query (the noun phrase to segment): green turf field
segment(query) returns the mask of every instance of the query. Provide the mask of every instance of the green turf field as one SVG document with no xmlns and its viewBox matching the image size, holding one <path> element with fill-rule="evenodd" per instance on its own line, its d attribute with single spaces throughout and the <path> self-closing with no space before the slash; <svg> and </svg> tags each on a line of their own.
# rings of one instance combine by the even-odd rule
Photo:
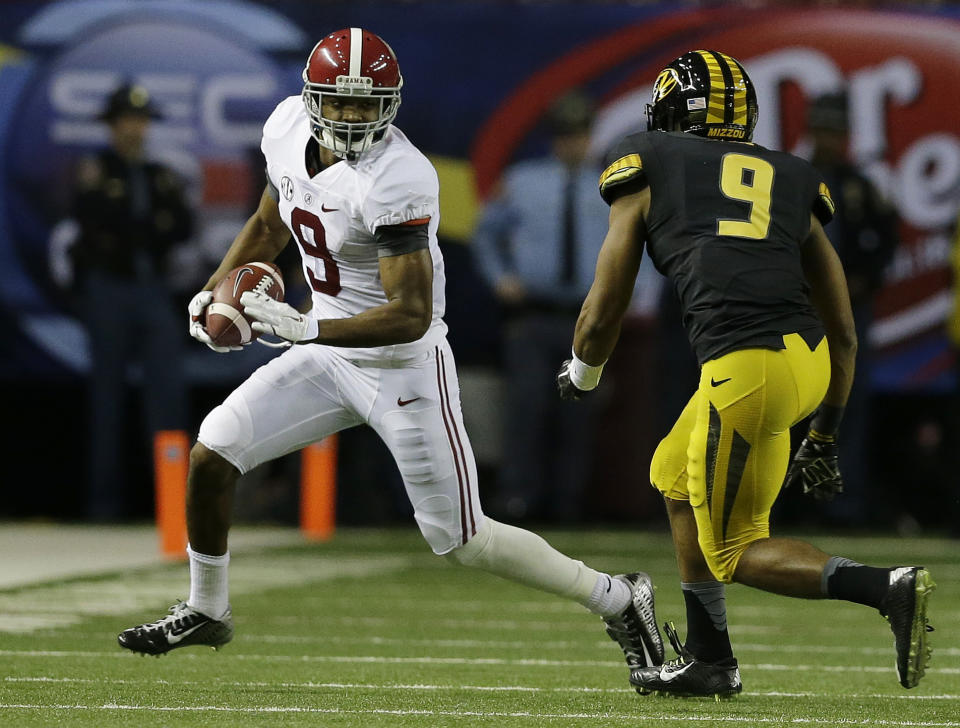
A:
<svg viewBox="0 0 960 728">
<path fill-rule="evenodd" d="M 748 726 L 795 725 L 960 726 L 960 567 L 958 542 L 932 539 L 813 539 L 827 551 L 878 564 L 924 563 L 940 586 L 931 599 L 933 664 L 919 687 L 908 692 L 899 686 L 893 667 L 892 637 L 885 622 L 873 611 L 846 603 L 792 600 L 733 585 L 727 592 L 732 636 L 741 667 L 745 693 L 730 702 L 640 697 L 629 688 L 619 649 L 604 634 L 601 621 L 577 605 L 459 567 L 431 555 L 414 529 L 387 532 L 341 531 L 332 543 L 266 551 L 235 557 L 231 567 L 236 639 L 219 652 L 192 646 L 158 659 L 135 656 L 118 648 L 115 637 L 122 628 L 161 616 L 168 605 L 187 594 L 187 567 L 177 564 L 116 575 L 0 591 L 0 725 L 5 727 L 378 726 Z M 667 535 L 593 531 L 544 533 L 559 549 L 612 572 L 646 569 L 658 585 L 657 608 L 659 620 L 673 619 L 684 634 L 675 566 Z"/>
</svg>

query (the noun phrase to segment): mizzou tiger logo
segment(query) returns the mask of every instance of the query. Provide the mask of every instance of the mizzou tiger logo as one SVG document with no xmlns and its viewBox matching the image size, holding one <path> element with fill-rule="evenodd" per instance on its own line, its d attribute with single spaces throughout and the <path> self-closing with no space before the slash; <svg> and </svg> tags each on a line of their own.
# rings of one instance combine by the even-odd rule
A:
<svg viewBox="0 0 960 728">
<path fill-rule="evenodd" d="M 678 74 L 676 70 L 672 68 L 665 68 L 658 76 L 654 84 L 653 91 L 653 103 L 658 102 L 670 93 L 680 82 Z"/>
</svg>

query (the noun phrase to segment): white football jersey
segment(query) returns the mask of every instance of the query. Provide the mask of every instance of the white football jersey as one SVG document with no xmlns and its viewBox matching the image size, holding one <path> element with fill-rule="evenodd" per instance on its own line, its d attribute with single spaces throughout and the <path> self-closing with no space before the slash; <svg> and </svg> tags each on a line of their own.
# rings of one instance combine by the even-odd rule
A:
<svg viewBox="0 0 960 728">
<path fill-rule="evenodd" d="M 311 178 L 306 170 L 305 149 L 311 137 L 307 115 L 300 95 L 283 99 L 265 123 L 261 146 L 269 179 L 279 192 L 279 212 L 292 234 L 301 254 L 304 276 L 312 291 L 311 316 L 318 319 L 347 318 L 387 302 L 379 276 L 378 252 L 374 232 L 379 227 L 428 218 L 429 247 L 433 262 L 433 320 L 426 334 L 418 341 L 393 346 L 362 348 L 337 348 L 342 356 L 359 361 L 405 361 L 431 350 L 444 338 L 445 280 L 443 261 L 436 236 L 439 223 L 439 184 L 435 169 L 426 157 L 395 127 L 390 125 L 383 139 L 355 161 L 341 160 Z"/>
</svg>

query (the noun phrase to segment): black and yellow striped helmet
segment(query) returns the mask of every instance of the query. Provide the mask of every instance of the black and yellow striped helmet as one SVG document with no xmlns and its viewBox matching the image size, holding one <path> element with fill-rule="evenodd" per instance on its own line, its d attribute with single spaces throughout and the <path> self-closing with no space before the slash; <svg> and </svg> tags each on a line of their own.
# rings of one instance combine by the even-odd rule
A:
<svg viewBox="0 0 960 728">
<path fill-rule="evenodd" d="M 757 118 L 757 102 L 754 87 L 742 65 L 735 59 L 721 52 L 708 50 L 698 50 L 686 53 L 669 64 L 660 72 L 654 85 L 651 103 L 647 105 L 648 130 L 677 131 L 690 132 L 701 136 L 747 141 L 751 139 Z"/>
</svg>

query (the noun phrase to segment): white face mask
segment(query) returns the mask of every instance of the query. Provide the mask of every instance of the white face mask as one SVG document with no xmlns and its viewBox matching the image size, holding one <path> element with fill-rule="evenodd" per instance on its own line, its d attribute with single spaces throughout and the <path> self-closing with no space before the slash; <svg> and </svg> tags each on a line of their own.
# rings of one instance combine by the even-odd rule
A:
<svg viewBox="0 0 960 728">
<path fill-rule="evenodd" d="M 400 90 L 402 86 L 402 78 L 396 88 L 372 89 L 372 79 L 365 77 L 352 77 L 338 76 L 336 85 L 311 83 L 308 79 L 305 68 L 302 97 L 311 123 L 311 132 L 321 146 L 331 150 L 339 157 L 351 159 L 368 150 L 382 138 L 387 128 L 396 116 L 400 103 Z M 335 121 L 324 117 L 322 113 L 324 98 L 334 96 L 340 99 L 376 99 L 380 102 L 376 120 L 359 122 Z"/>
</svg>

